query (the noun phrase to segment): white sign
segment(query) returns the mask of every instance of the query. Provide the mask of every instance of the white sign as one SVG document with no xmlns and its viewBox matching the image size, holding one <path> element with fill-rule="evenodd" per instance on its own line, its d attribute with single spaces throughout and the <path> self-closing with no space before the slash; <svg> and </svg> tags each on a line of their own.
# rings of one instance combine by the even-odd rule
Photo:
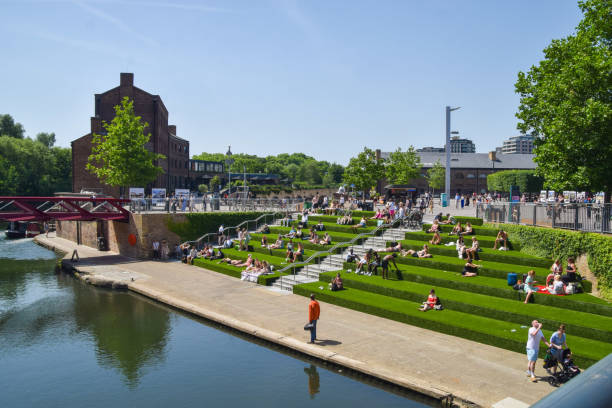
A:
<svg viewBox="0 0 612 408">
<path fill-rule="evenodd" d="M 187 198 L 189 197 L 190 193 L 189 189 L 175 189 L 175 197 L 180 198 L 184 197 Z"/>
<path fill-rule="evenodd" d="M 539 201 L 542 202 L 546 202 L 547 192 L 546 190 L 541 190 L 540 195 Z"/>
<path fill-rule="evenodd" d="M 603 204 L 605 200 L 605 194 L 604 192 L 600 192 L 596 194 L 595 198 L 595 202 L 598 204 Z"/>
<path fill-rule="evenodd" d="M 166 189 L 164 188 L 152 188 L 152 203 L 155 204 L 162 203 L 165 201 L 166 193 Z"/>
<path fill-rule="evenodd" d="M 132 200 L 144 199 L 144 188 L 138 188 L 130 187 L 129 190 L 129 198 Z"/>
<path fill-rule="evenodd" d="M 548 191 L 548 201 L 551 202 L 555 202 L 555 191 Z"/>
</svg>

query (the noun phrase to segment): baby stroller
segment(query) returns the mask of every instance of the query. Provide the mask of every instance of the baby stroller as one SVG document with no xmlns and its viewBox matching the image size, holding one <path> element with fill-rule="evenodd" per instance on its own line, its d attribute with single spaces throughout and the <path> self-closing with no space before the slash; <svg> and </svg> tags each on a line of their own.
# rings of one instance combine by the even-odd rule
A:
<svg viewBox="0 0 612 408">
<path fill-rule="evenodd" d="M 553 367 L 557 367 L 556 373 L 552 374 L 547 379 L 550 385 L 557 387 L 560 385 L 565 383 L 577 375 L 581 372 L 579 368 L 575 366 L 571 357 L 571 350 L 569 348 L 562 350 L 562 356 L 561 361 L 557 360 L 551 349 L 548 349 L 544 362 L 544 368 L 548 370 Z"/>
<path fill-rule="evenodd" d="M 421 228 L 422 223 L 423 215 L 418 209 L 414 209 L 406 216 L 403 223 L 405 227 L 414 229 L 418 229 Z"/>
</svg>

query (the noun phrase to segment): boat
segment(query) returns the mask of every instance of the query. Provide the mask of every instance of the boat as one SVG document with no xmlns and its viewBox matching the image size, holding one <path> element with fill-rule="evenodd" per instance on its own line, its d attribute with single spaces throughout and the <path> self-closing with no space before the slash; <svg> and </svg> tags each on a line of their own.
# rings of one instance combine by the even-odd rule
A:
<svg viewBox="0 0 612 408">
<path fill-rule="evenodd" d="M 30 238 L 40 234 L 42 230 L 40 223 L 36 222 L 24 222 L 14 221 L 10 222 L 9 226 L 5 232 L 7 238 L 12 239 L 26 238 Z"/>
</svg>

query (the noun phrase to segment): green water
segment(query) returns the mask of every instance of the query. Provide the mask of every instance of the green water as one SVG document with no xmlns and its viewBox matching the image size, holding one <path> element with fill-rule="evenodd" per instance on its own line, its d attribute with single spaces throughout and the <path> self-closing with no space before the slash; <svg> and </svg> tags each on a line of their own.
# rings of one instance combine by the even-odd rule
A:
<svg viewBox="0 0 612 408">
<path fill-rule="evenodd" d="M 53 253 L 37 246 L 30 240 L 7 241 L 0 234 L 0 390 L 0 407 L 243 407 L 420 407 L 433 404 L 429 400 L 329 366 L 259 344 L 254 340 L 192 318 L 136 295 L 93 288 L 67 275 L 53 272 L 56 261 Z"/>
</svg>

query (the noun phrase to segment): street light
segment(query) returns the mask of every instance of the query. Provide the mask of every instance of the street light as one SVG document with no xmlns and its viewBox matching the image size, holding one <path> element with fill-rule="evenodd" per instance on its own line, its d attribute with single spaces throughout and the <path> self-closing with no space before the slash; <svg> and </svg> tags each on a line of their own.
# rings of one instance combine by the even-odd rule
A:
<svg viewBox="0 0 612 408">
<path fill-rule="evenodd" d="M 451 108 L 450 106 L 446 106 L 446 159 L 445 182 L 445 191 L 447 199 L 447 204 L 450 200 L 450 168 L 451 156 L 450 137 L 451 133 L 458 134 L 456 131 L 452 132 L 451 131 L 450 121 L 451 117 L 451 112 L 460 109 L 460 107 Z"/>
<path fill-rule="evenodd" d="M 234 160 L 232 157 L 231 146 L 232 145 L 228 146 L 228 150 L 226 153 L 226 157 L 225 163 L 227 167 L 228 171 L 228 198 L 231 191 L 231 169 L 230 171 L 231 166 L 234 162 Z"/>
</svg>

